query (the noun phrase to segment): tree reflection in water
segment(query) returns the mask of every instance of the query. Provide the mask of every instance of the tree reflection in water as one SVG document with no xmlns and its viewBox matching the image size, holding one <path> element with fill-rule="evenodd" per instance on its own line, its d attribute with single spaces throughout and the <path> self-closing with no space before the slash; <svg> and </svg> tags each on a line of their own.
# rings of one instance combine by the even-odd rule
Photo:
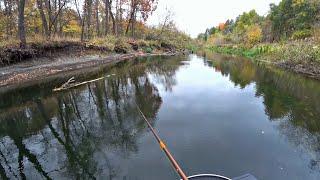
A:
<svg viewBox="0 0 320 180">
<path fill-rule="evenodd" d="M 255 84 L 256 94 L 257 97 L 263 97 L 263 101 L 266 115 L 268 115 L 269 119 L 278 123 L 277 129 L 293 144 L 302 150 L 312 154 L 313 159 L 310 163 L 310 168 L 319 171 L 320 169 L 320 95 L 320 87 L 318 82 L 295 74 L 268 66 L 264 64 L 258 65 L 264 67 L 259 67 L 250 61 L 245 59 L 218 55 L 210 53 L 206 53 L 206 58 L 213 60 L 207 62 L 214 67 L 215 71 L 221 72 L 222 75 L 228 77 L 234 84 L 242 89 L 253 83 Z"/>
<path fill-rule="evenodd" d="M 166 91 L 172 91 L 177 82 L 175 75 L 178 69 L 183 66 L 185 57 L 170 57 L 167 61 L 163 59 L 142 59 L 119 63 L 114 68 L 108 69 L 107 74 L 101 73 L 87 79 L 91 79 L 109 74 L 117 74 L 107 79 L 66 91 L 52 94 L 50 88 L 29 87 L 21 90 L 17 90 L 10 94 L 0 94 L 0 174 L 3 179 L 9 178 L 14 179 L 59 179 L 63 178 L 74 179 L 93 179 L 103 177 L 110 179 L 128 178 L 126 166 L 130 158 L 139 151 L 137 142 L 147 129 L 136 108 L 136 102 L 154 126 L 162 101 L 154 82 Z M 262 65 L 259 67 L 249 61 L 232 57 L 206 54 L 205 65 L 214 66 L 213 70 L 220 72 L 222 76 L 226 77 L 239 89 L 254 87 L 255 95 L 263 100 L 265 113 L 281 134 L 285 138 L 299 150 L 311 155 L 310 169 L 319 171 L 320 151 L 320 87 L 318 82 L 293 74 Z"/>
<path fill-rule="evenodd" d="M 136 108 L 136 102 L 145 114 L 151 119 L 151 123 L 155 123 L 156 115 L 162 102 L 157 89 L 151 82 L 147 72 L 152 71 L 156 77 L 167 89 L 171 89 L 175 84 L 174 76 L 177 69 L 180 65 L 180 57 L 167 64 L 163 59 L 153 60 L 141 59 L 118 64 L 119 68 L 115 67 L 109 71 L 118 75 L 82 87 L 55 94 L 41 93 L 25 97 L 23 93 L 28 94 L 28 91 L 19 93 L 19 97 L 1 97 L 5 99 L 14 101 L 1 104 L 3 108 L 0 113 L 0 174 L 3 179 L 9 178 L 18 179 L 57 179 L 61 178 L 82 179 L 93 179 L 101 177 L 112 179 L 126 176 L 126 172 L 121 168 L 121 162 L 126 160 L 133 153 L 138 152 L 137 140 L 147 129 Z M 42 98 L 40 94 L 47 94 Z"/>
</svg>

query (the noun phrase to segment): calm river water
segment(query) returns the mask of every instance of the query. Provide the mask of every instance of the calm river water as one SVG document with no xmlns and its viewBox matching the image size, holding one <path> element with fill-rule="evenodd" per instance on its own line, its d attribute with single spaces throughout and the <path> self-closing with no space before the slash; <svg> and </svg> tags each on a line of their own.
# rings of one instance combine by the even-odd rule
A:
<svg viewBox="0 0 320 180">
<path fill-rule="evenodd" d="M 137 110 L 135 102 L 137 103 L 163 138 L 177 160 L 188 175 L 203 173 L 214 173 L 232 177 L 248 173 L 255 175 L 259 179 L 320 179 L 320 82 L 263 65 L 257 65 L 248 60 L 209 54 L 201 56 L 194 55 L 178 57 L 138 59 L 120 63 L 110 68 L 102 69 L 94 74 L 84 74 L 78 80 L 88 80 L 103 76 L 107 79 L 53 94 L 51 89 L 60 85 L 63 80 L 57 80 L 49 84 L 42 84 L 0 94 L 0 176 L 14 179 L 122 179 L 178 179 L 170 164 L 159 147 Z"/>
</svg>

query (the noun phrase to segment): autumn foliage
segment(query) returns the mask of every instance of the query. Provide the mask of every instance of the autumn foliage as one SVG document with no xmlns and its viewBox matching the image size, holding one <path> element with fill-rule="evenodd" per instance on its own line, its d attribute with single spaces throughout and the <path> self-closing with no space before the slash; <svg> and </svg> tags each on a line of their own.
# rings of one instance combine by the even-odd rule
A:
<svg viewBox="0 0 320 180">
<path fill-rule="evenodd" d="M 109 35 L 122 36 L 131 36 L 133 37 L 140 36 L 140 33 L 144 33 L 144 28 L 147 28 L 145 23 L 150 16 L 156 9 L 159 0 L 71 0 L 19 0 L 15 1 L 11 0 L 0 0 L 0 39 L 4 44 L 6 40 L 11 40 L 16 39 L 19 29 L 17 19 L 22 19 L 18 12 L 19 7 L 24 8 L 20 12 L 24 13 L 23 25 L 27 39 L 34 39 L 35 36 L 41 36 L 45 39 L 50 39 L 57 36 L 61 38 L 68 37 L 81 39 L 82 41 L 86 41 L 96 37 L 100 37 Z"/>
<path fill-rule="evenodd" d="M 198 36 L 198 38 L 212 44 L 239 44 L 251 47 L 261 42 L 277 42 L 285 40 L 295 40 L 311 38 L 317 40 L 319 36 L 320 23 L 320 1 L 316 0 L 282 0 L 278 5 L 274 4 L 270 4 L 270 10 L 268 14 L 264 16 L 260 16 L 255 10 L 245 12 L 234 19 L 227 20 L 225 23 L 221 23 L 217 26 L 208 29 L 203 33 Z"/>
<path fill-rule="evenodd" d="M 218 29 L 221 31 L 223 31 L 225 28 L 225 23 L 219 23 Z"/>
</svg>

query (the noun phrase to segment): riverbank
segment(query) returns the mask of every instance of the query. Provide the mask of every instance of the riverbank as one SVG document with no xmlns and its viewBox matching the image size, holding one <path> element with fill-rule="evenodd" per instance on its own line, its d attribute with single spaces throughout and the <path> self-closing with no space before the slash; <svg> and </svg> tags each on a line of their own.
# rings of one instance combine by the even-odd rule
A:
<svg viewBox="0 0 320 180">
<path fill-rule="evenodd" d="M 95 51 L 85 52 L 82 55 L 62 54 L 53 58 L 43 57 L 45 58 L 36 58 L 30 61 L 20 63 L 13 65 L 0 68 L 0 91 L 3 92 L 7 91 L 11 89 L 19 88 L 50 81 L 60 78 L 65 78 L 79 75 L 80 74 L 93 72 L 105 67 L 115 64 L 121 61 L 142 57 L 163 56 L 175 56 L 173 55 L 183 54 L 183 52 L 160 52 L 154 53 L 134 52 L 125 54 L 107 53 L 103 53 Z"/>
<path fill-rule="evenodd" d="M 26 86 L 34 84 L 44 80 L 51 79 L 57 76 L 66 76 L 75 74 L 75 71 L 88 71 L 88 68 L 92 69 L 104 67 L 106 65 L 128 59 L 151 56 L 165 56 L 188 53 L 186 45 L 188 43 L 183 42 L 179 44 L 174 41 L 161 41 L 138 39 L 123 37 L 108 36 L 103 38 L 95 38 L 85 42 L 81 42 L 77 39 L 53 39 L 51 42 L 40 38 L 29 42 L 26 48 L 22 49 L 19 48 L 17 43 L 8 43 L 5 45 L 0 46 L 0 89 L 10 89 L 17 86 Z"/>
<path fill-rule="evenodd" d="M 205 48 L 211 51 L 223 54 L 242 56 L 252 59 L 254 61 L 269 63 L 281 68 L 285 69 L 313 78 L 320 80 L 320 46 L 317 42 L 310 40 L 301 40 L 299 41 L 294 41 L 283 43 L 262 43 L 250 48 L 244 46 L 236 45 L 231 45 L 211 46 Z"/>
<path fill-rule="evenodd" d="M 57 39 L 49 40 L 39 39 L 28 42 L 27 47 L 23 49 L 19 48 L 18 43 L 12 42 L 4 45 L 0 45 L 0 67 L 13 65 L 14 64 L 24 62 L 34 58 L 49 57 L 66 52 L 73 52 L 78 53 L 84 51 L 99 51 L 103 53 L 115 53 L 124 54 L 138 52 L 150 53 L 169 52 L 182 51 L 188 48 L 185 42 L 179 44 L 174 41 L 172 42 L 150 40 L 138 39 L 134 39 L 126 37 L 121 37 L 110 36 L 103 38 L 96 38 L 86 42 L 81 42 L 77 39 Z"/>
</svg>

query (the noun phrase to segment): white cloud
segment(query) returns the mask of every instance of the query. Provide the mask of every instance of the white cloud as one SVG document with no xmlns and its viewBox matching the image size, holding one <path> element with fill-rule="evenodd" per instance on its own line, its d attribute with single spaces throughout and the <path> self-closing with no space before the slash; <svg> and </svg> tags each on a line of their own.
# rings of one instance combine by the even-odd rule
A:
<svg viewBox="0 0 320 180">
<path fill-rule="evenodd" d="M 278 4 L 281 0 L 159 0 L 159 4 L 157 9 L 148 21 L 148 24 L 153 25 L 157 25 L 163 16 L 166 8 L 167 7 L 173 11 L 174 15 L 174 19 L 179 29 L 189 34 L 193 37 L 196 37 L 199 33 L 204 32 L 206 28 L 211 27 L 217 25 L 221 22 L 224 22 L 228 19 L 233 19 L 244 12 L 254 9 L 261 15 L 265 15 L 269 10 L 269 4 L 274 3 Z"/>
</svg>

